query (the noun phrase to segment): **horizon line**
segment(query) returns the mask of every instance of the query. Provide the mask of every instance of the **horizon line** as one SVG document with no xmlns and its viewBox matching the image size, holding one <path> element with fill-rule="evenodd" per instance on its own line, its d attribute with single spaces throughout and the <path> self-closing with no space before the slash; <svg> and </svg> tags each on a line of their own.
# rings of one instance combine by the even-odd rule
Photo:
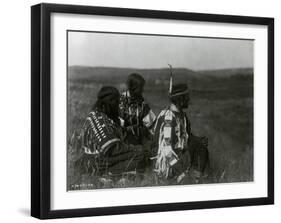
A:
<svg viewBox="0 0 281 223">
<path fill-rule="evenodd" d="M 156 70 L 165 69 L 169 69 L 169 67 L 164 67 L 150 68 L 146 68 L 128 67 L 110 66 L 99 66 L 81 65 L 68 65 L 68 67 L 82 67 L 99 68 L 104 68 L 121 69 L 127 69 L 144 70 Z M 219 68 L 201 69 L 197 69 L 197 70 L 185 67 L 173 67 L 173 69 L 184 69 L 193 71 L 198 72 L 206 71 L 219 70 L 223 70 L 240 69 L 254 69 L 254 67 L 233 67 Z"/>
</svg>

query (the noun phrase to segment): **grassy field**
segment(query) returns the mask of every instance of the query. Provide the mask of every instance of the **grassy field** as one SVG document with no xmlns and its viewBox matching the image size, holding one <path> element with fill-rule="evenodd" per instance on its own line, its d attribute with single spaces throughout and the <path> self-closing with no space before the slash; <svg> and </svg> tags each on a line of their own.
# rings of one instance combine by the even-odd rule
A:
<svg viewBox="0 0 281 223">
<path fill-rule="evenodd" d="M 192 132 L 196 135 L 203 136 L 207 136 L 209 140 L 210 164 L 210 169 L 208 177 L 195 181 L 191 176 L 187 176 L 184 180 L 182 184 L 207 183 L 245 182 L 253 180 L 253 69 L 231 69 L 212 71 L 202 71 L 196 72 L 186 69 L 174 69 L 174 75 L 176 82 L 187 83 L 191 90 L 191 102 L 190 107 L 187 112 L 191 122 Z M 112 181 L 102 179 L 98 179 L 94 176 L 82 175 L 75 169 L 73 164 L 79 153 L 79 145 L 75 145 L 75 136 L 74 132 L 78 133 L 85 118 L 96 100 L 96 96 L 99 89 L 104 85 L 112 85 L 116 87 L 121 91 L 125 88 L 124 83 L 128 74 L 135 71 L 143 75 L 147 82 L 145 88 L 145 97 L 147 101 L 156 114 L 168 104 L 167 93 L 168 87 L 169 73 L 169 69 L 153 69 L 141 70 L 114 68 L 110 68 L 70 67 L 68 77 L 68 111 L 67 122 L 68 126 L 67 130 L 68 142 L 68 167 L 67 180 L 68 190 L 120 187 L 126 187 L 167 185 L 173 182 L 159 182 L 151 172 L 147 172 L 143 178 L 127 175 Z"/>
</svg>

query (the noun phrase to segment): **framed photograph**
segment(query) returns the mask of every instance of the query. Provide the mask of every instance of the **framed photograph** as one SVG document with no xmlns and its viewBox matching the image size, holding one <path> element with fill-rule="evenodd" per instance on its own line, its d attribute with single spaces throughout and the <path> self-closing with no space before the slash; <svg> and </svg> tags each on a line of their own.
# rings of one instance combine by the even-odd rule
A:
<svg viewBox="0 0 281 223">
<path fill-rule="evenodd" d="M 40 219 L 121 214 L 270 204 L 274 204 L 274 19 L 270 18 L 132 9 L 50 4 L 40 4 L 31 7 L 31 74 L 32 98 L 31 197 L 31 215 Z"/>
</svg>

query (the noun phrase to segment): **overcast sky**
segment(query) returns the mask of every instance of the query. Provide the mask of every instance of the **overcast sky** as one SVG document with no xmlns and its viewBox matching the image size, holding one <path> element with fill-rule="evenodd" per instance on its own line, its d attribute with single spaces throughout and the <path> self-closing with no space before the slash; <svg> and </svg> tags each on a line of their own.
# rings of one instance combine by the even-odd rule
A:
<svg viewBox="0 0 281 223">
<path fill-rule="evenodd" d="M 203 38 L 177 37 L 141 35 L 116 34 L 85 32 L 68 32 L 68 62 L 70 66 L 74 65 L 95 66 L 125 67 L 136 68 L 160 68 L 167 67 L 168 62 L 174 67 L 178 67 L 187 68 L 195 70 L 231 68 L 249 67 L 253 67 L 253 40 L 247 40 L 221 39 Z"/>
</svg>

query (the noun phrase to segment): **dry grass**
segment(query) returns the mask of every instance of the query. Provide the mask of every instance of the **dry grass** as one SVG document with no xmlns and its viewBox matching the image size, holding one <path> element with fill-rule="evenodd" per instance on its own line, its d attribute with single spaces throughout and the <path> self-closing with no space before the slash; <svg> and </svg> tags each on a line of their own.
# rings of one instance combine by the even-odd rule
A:
<svg viewBox="0 0 281 223">
<path fill-rule="evenodd" d="M 214 77 L 201 77 L 193 81 L 186 80 L 192 90 L 192 99 L 190 107 L 187 113 L 190 118 L 192 126 L 192 132 L 196 135 L 205 136 L 209 137 L 210 168 L 208 177 L 197 180 L 191 175 L 184 178 L 182 184 L 206 183 L 246 182 L 253 180 L 253 83 L 252 77 L 240 75 L 239 76 L 222 78 Z M 77 150 L 80 145 L 70 145 L 71 137 L 74 131 L 78 131 L 85 117 L 88 113 L 95 100 L 97 92 L 103 84 L 109 84 L 104 80 L 82 80 L 77 79 L 68 81 L 68 127 L 67 132 L 69 145 L 68 146 L 68 165 L 67 184 L 69 190 L 122 187 L 156 186 L 159 185 L 170 185 L 174 183 L 170 181 L 162 181 L 156 178 L 152 172 L 148 171 L 142 176 L 137 176 L 133 174 L 126 174 L 122 176 L 113 176 L 102 179 L 91 175 L 82 175 L 74 167 L 74 161 L 78 155 Z M 155 82 L 151 81 L 147 83 L 145 90 L 145 97 L 150 104 L 153 110 L 157 113 L 167 105 L 168 101 L 166 95 L 168 86 L 163 84 L 155 85 Z M 123 83 L 118 81 L 113 84 L 119 89 L 125 87 Z"/>
</svg>

